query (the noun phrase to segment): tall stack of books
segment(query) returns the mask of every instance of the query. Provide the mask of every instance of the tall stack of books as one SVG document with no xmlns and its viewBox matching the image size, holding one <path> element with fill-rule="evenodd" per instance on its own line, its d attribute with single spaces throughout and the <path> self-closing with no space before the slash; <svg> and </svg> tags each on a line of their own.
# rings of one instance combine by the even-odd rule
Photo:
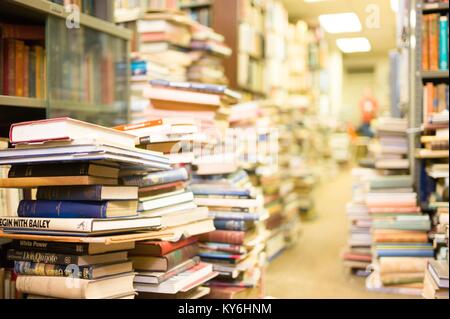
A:
<svg viewBox="0 0 450 319">
<path fill-rule="evenodd" d="M 4 95 L 44 99 L 46 95 L 46 67 L 45 32 L 44 26 L 36 25 L 24 25 L 0 23 L 0 95 Z"/>
<path fill-rule="evenodd" d="M 430 217 L 422 212 L 421 208 L 417 206 L 417 197 L 412 188 L 412 178 L 407 175 L 382 176 L 375 178 L 370 181 L 369 191 L 366 196 L 366 204 L 372 219 L 372 234 L 374 262 L 374 273 L 367 279 L 367 288 L 395 293 L 420 295 L 422 288 L 425 269 L 428 259 L 434 257 L 434 249 L 428 238 L 428 232 L 431 227 Z"/>
<path fill-rule="evenodd" d="M 32 298 L 42 297 L 61 298 L 134 298 L 132 263 L 128 261 L 128 250 L 133 249 L 135 239 L 132 233 L 141 230 L 155 230 L 162 227 L 161 218 L 138 215 L 138 187 L 119 186 L 119 175 L 124 171 L 162 171 L 170 169 L 168 159 L 159 153 L 135 148 L 135 136 L 122 132 L 67 118 L 56 118 L 47 120 L 13 124 L 10 133 L 11 142 L 15 147 L 0 152 L 0 165 L 12 165 L 6 178 L 0 180 L 0 187 L 13 188 L 37 188 L 35 194 L 20 202 L 17 213 L 19 217 L 4 217 L 0 219 L 0 225 L 5 236 L 14 238 L 13 247 L 7 252 L 7 258 L 14 262 L 15 272 L 19 274 L 17 280 L 17 291 L 25 294 Z M 66 289 L 67 282 L 73 285 L 74 289 Z"/>
<path fill-rule="evenodd" d="M 123 17 L 119 22 L 124 26 L 132 30 L 134 35 L 131 45 L 131 49 L 132 53 L 131 58 L 131 105 L 133 113 L 133 121 L 141 121 L 149 115 L 147 109 L 149 104 L 148 100 L 143 94 L 144 89 L 148 87 L 148 81 L 155 79 L 161 79 L 175 81 L 187 81 L 187 70 L 193 61 L 189 54 L 191 41 L 191 31 L 192 21 L 185 15 L 178 12 L 168 11 L 143 11 L 139 10 L 134 14 Z"/>
<path fill-rule="evenodd" d="M 233 51 L 224 43 L 225 40 L 223 36 L 215 32 L 212 29 L 200 24 L 194 24 L 192 28 L 191 56 L 193 61 L 191 66 L 189 67 L 187 76 L 189 81 L 213 84 L 228 84 L 223 63 L 224 59 L 230 57 Z"/>
<path fill-rule="evenodd" d="M 347 217 L 349 221 L 349 236 L 346 249 L 342 252 L 343 265 L 350 270 L 352 274 L 359 276 L 365 277 L 370 274 L 369 267 L 372 261 L 372 253 L 371 249 L 372 241 L 371 231 L 372 219 L 365 201 L 367 190 L 367 182 L 376 177 L 376 171 L 372 169 L 362 168 L 361 167 L 352 169 L 352 198 L 351 202 L 347 203 L 346 210 Z"/>
</svg>

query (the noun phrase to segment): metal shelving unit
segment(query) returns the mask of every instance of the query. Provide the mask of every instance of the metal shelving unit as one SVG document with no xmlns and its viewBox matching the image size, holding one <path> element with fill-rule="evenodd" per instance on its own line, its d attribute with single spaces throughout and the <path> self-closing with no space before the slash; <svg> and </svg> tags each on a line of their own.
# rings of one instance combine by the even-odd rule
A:
<svg viewBox="0 0 450 319">
<path fill-rule="evenodd" d="M 440 3 L 426 4 L 421 0 L 411 0 L 410 12 L 415 13 L 415 17 L 410 20 L 411 28 L 411 33 L 410 62 L 411 80 L 410 99 L 411 107 L 409 119 L 410 119 L 410 126 L 412 133 L 410 148 L 410 155 L 412 163 L 411 171 L 414 177 L 416 191 L 420 194 L 424 192 L 421 190 L 423 165 L 425 165 L 425 159 L 416 157 L 416 149 L 421 148 L 420 135 L 423 129 L 423 87 L 424 83 L 429 81 L 436 82 L 448 82 L 449 78 L 449 70 L 428 71 L 422 70 L 422 15 L 437 12 L 444 13 L 449 11 L 449 3 Z"/>
</svg>

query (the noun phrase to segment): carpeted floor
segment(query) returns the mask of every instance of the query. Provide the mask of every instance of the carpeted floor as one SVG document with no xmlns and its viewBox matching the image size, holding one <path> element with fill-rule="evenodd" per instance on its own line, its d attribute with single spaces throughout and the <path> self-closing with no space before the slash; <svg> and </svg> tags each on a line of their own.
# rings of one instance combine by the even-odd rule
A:
<svg viewBox="0 0 450 319">
<path fill-rule="evenodd" d="M 351 199 L 351 178 L 349 170 L 344 170 L 328 181 L 322 181 L 315 192 L 315 198 L 318 215 L 317 219 L 302 224 L 302 233 L 299 243 L 294 247 L 286 251 L 271 263 L 266 273 L 266 296 L 277 298 L 390 298 L 401 298 L 397 295 L 387 295 L 368 292 L 364 286 L 364 279 L 355 277 L 348 273 L 341 263 L 340 254 L 346 243 L 347 237 L 347 222 L 345 214 L 345 204 Z"/>
</svg>

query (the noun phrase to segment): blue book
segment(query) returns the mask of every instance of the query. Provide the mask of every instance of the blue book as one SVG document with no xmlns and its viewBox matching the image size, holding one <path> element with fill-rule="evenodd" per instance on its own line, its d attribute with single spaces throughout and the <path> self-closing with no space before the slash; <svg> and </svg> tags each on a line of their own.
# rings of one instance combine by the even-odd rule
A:
<svg viewBox="0 0 450 319">
<path fill-rule="evenodd" d="M 192 185 L 190 188 L 192 192 L 196 195 L 203 196 L 230 196 L 237 197 L 250 198 L 251 196 L 251 191 L 246 189 L 235 189 L 217 188 L 204 186 L 200 186 Z"/>
<path fill-rule="evenodd" d="M 18 212 L 18 217 L 41 218 L 84 218 L 103 219 L 117 217 L 122 217 L 137 216 L 137 200 L 127 201 L 68 201 L 46 200 L 23 200 L 19 203 Z"/>
<path fill-rule="evenodd" d="M 180 169 L 175 169 L 163 171 L 160 171 L 143 176 L 139 176 L 135 175 L 122 177 L 123 184 L 127 186 L 131 186 L 146 187 L 158 185 L 171 183 L 181 181 L 185 181 L 189 178 L 187 170 L 184 168 L 178 168 Z"/>
<path fill-rule="evenodd" d="M 391 249 L 383 250 L 379 249 L 381 250 L 376 250 L 377 256 L 380 257 L 434 257 L 434 250 L 426 249 L 406 249 L 402 250 L 398 249 Z"/>
<path fill-rule="evenodd" d="M 242 220 L 216 220 L 218 219 L 214 220 L 214 225 L 216 229 L 221 230 L 227 230 L 242 231 L 246 231 L 248 228 L 248 223 Z"/>
<path fill-rule="evenodd" d="M 441 16 L 439 20 L 439 69 L 443 70 L 447 70 L 449 69 L 448 64 L 448 30 L 448 17 L 446 16 Z"/>
</svg>

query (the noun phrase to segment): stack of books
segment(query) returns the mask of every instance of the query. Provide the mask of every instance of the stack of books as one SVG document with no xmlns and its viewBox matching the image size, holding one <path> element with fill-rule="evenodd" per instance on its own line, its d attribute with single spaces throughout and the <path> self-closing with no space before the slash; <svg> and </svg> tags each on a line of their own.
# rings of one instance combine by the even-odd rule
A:
<svg viewBox="0 0 450 319">
<path fill-rule="evenodd" d="M 225 75 L 225 70 L 223 65 L 224 59 L 230 57 L 233 51 L 223 42 L 225 41 L 224 37 L 213 30 L 200 24 L 194 24 L 192 28 L 191 56 L 193 61 L 192 65 L 189 67 L 187 76 L 188 76 L 189 81 L 213 84 L 227 84 L 227 79 Z"/>
<path fill-rule="evenodd" d="M 359 276 L 366 277 L 370 274 L 369 267 L 372 261 L 372 250 L 371 252 L 372 240 L 371 231 L 372 219 L 365 201 L 367 190 L 367 184 L 370 179 L 376 176 L 376 171 L 372 169 L 358 167 L 352 170 L 352 198 L 351 202 L 347 203 L 346 209 L 347 217 L 349 221 L 349 236 L 346 249 L 342 252 L 343 265 L 350 270 L 352 274 Z"/>
<path fill-rule="evenodd" d="M 210 289 L 202 285 L 218 275 L 213 269 L 213 267 L 210 263 L 201 262 L 198 256 L 199 250 L 196 237 L 190 237 L 177 242 L 159 241 L 153 241 L 137 243 L 135 249 L 130 252 L 131 258 L 135 268 L 138 272 L 134 280 L 136 290 L 139 292 L 138 299 L 198 299 L 210 293 Z"/>
<path fill-rule="evenodd" d="M 426 159 L 441 159 L 441 164 L 448 163 L 449 139 L 449 115 L 448 110 L 438 113 L 432 113 L 432 111 L 425 111 L 424 109 L 425 115 L 423 125 L 424 130 L 420 140 L 423 146 L 423 147 L 416 150 L 416 157 Z"/>
<path fill-rule="evenodd" d="M 45 27 L 38 25 L 24 25 L 0 23 L 0 95 L 4 95 L 44 99 L 46 95 L 46 61 L 45 38 Z"/>
<path fill-rule="evenodd" d="M 129 125 L 118 126 L 115 129 L 123 131 L 136 136 L 139 140 L 139 144 L 137 147 L 153 151 L 161 152 L 168 157 L 171 165 L 180 165 L 192 163 L 194 156 L 194 143 L 201 143 L 205 139 L 199 130 L 196 120 L 191 118 L 172 118 L 156 119 Z M 162 83 L 164 80 L 156 80 L 151 83 Z"/>
<path fill-rule="evenodd" d="M 434 256 L 434 249 L 428 238 L 428 232 L 431 228 L 431 223 L 429 215 L 423 214 L 421 208 L 417 206 L 417 194 L 412 191 L 412 178 L 407 175 L 394 176 L 383 176 L 372 179 L 369 186 L 369 191 L 366 195 L 366 204 L 372 219 L 373 251 L 375 272 L 368 278 L 367 285 L 369 289 L 382 290 L 389 292 L 420 294 L 422 287 L 426 261 Z M 393 269 L 388 271 L 382 267 L 386 264 L 391 265 Z M 387 271 L 390 276 L 383 276 Z"/>
<path fill-rule="evenodd" d="M 12 124 L 9 138 L 14 147 L 0 152 L 0 165 L 11 165 L 7 178 L 0 179 L 0 187 L 13 188 L 37 188 L 36 192 L 20 202 L 17 213 L 18 217 L 1 217 L 0 223 L 3 233 L 14 238 L 13 249 L 8 252 L 8 259 L 15 262 L 18 292 L 34 296 L 60 298 L 134 298 L 132 265 L 128 261 L 127 250 L 134 248 L 132 233 L 142 230 L 156 230 L 162 228 L 161 217 L 141 216 L 138 212 L 138 188 L 134 186 L 119 186 L 119 176 L 123 171 L 144 172 L 165 171 L 170 169 L 168 158 L 159 153 L 135 148 L 136 138 L 130 134 L 68 118 L 56 118 L 47 120 Z M 120 240 L 116 244 L 106 245 L 106 237 L 121 233 Z M 67 278 L 68 276 L 76 289 L 66 289 Z"/>
<path fill-rule="evenodd" d="M 208 283 L 212 290 L 208 298 L 215 298 L 216 294 L 229 291 L 234 293 L 240 290 L 252 291 L 253 297 L 257 297 L 260 293 L 260 282 L 262 272 L 260 268 L 260 255 L 263 249 L 258 222 L 261 218 L 262 202 L 261 198 L 251 184 L 248 176 L 242 169 L 232 173 L 225 172 L 221 173 L 217 171 L 213 174 L 196 174 L 190 187 L 195 195 L 195 202 L 200 206 L 208 207 L 210 214 L 214 219 L 216 231 L 200 236 L 200 256 L 203 261 L 212 263 L 215 271 L 219 272 L 219 278 Z"/>
<path fill-rule="evenodd" d="M 388 118 L 387 117 L 378 119 L 375 128 L 378 142 L 370 147 L 375 156 L 375 168 L 381 170 L 395 170 L 401 172 L 409 169 L 409 159 L 407 158 L 409 146 L 408 145 L 407 130 L 408 124 L 406 119 L 396 118 Z"/>
<path fill-rule="evenodd" d="M 427 299 L 449 299 L 449 267 L 448 258 L 445 260 L 430 260 L 427 266 L 426 273 L 425 271 L 424 288 L 422 294 L 423 297 Z"/>
</svg>

